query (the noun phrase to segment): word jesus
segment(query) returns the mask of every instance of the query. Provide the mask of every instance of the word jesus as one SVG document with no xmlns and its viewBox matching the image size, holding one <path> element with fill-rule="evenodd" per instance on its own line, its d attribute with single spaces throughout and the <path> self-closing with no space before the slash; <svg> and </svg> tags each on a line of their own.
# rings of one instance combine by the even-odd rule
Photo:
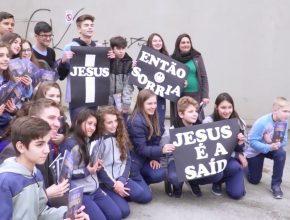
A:
<svg viewBox="0 0 290 220">
<path fill-rule="evenodd" d="M 190 145 L 194 144 L 198 142 L 201 143 L 207 141 L 207 139 L 214 141 L 221 139 L 219 138 L 227 139 L 231 137 L 232 133 L 231 129 L 229 125 L 224 125 L 226 126 L 212 128 L 202 129 L 196 130 L 196 132 L 192 131 L 175 134 L 177 141 L 174 141 L 173 144 L 176 147 Z"/>
</svg>

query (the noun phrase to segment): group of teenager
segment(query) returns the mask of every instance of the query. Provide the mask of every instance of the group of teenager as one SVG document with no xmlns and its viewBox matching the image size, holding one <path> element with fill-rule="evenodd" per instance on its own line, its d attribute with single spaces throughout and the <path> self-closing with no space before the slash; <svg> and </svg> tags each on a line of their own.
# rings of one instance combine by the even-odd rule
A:
<svg viewBox="0 0 290 220">
<path fill-rule="evenodd" d="M 1 131 L 0 154 L 0 219 L 67 219 L 67 194 L 70 189 L 80 186 L 84 188 L 82 206 L 75 214 L 75 219 L 85 219 L 112 220 L 126 218 L 130 213 L 128 202 L 147 203 L 153 199 L 150 184 L 165 181 L 166 194 L 179 199 L 182 195 L 183 182 L 178 181 L 173 153 L 176 147 L 170 142 L 169 129 L 183 127 L 195 126 L 199 124 L 237 118 L 240 129 L 234 150 L 223 171 L 214 175 L 186 182 L 195 196 L 199 197 L 203 196 L 199 185 L 212 184 L 212 192 L 216 195 L 222 195 L 222 184 L 225 183 L 225 191 L 230 198 L 240 199 L 246 194 L 244 176 L 253 184 L 258 184 L 262 177 L 264 157 L 274 160 L 271 188 L 274 198 L 280 199 L 284 196 L 281 187 L 284 166 L 286 158 L 285 148 L 287 139 L 287 132 L 283 133 L 283 138 L 277 142 L 271 141 L 276 122 L 283 121 L 287 123 L 290 115 L 290 103 L 286 98 L 280 97 L 276 98 L 273 104 L 272 112 L 257 119 L 248 135 L 246 123 L 236 111 L 233 99 L 230 94 L 223 92 L 216 97 L 213 113 L 203 118 L 202 106 L 209 103 L 209 90 L 207 75 L 201 54 L 193 48 L 189 34 L 182 34 L 177 38 L 172 58 L 185 64 L 189 70 L 180 99 L 175 103 L 170 103 L 170 114 L 171 128 L 165 128 L 166 99 L 156 96 L 153 91 L 139 88 L 135 107 L 129 116 L 134 88 L 128 81 L 129 74 L 136 63 L 126 52 L 127 40 L 119 35 L 110 39 L 111 49 L 107 55 L 110 60 L 110 93 L 107 106 L 71 107 L 70 60 L 75 55 L 71 50 L 71 46 L 79 46 L 96 47 L 101 46 L 92 40 L 94 32 L 94 17 L 87 14 L 79 16 L 76 21 L 79 36 L 64 47 L 61 58 L 57 60 L 53 49 L 49 47 L 53 35 L 50 25 L 45 22 L 38 22 L 35 26 L 36 44 L 32 46 L 30 42 L 13 33 L 14 17 L 9 13 L 0 11 L 0 73 L 1 91 L 10 82 L 14 82 L 23 88 L 19 99 L 11 98 L 0 104 L 0 125 Z M 58 80 L 67 79 L 66 100 L 68 104 L 71 124 L 67 123 L 65 111 L 61 101 L 62 92 L 56 81 L 45 81 L 35 84 L 29 74 L 15 75 L 10 70 L 10 63 L 12 59 L 28 60 L 40 69 L 55 72 Z M 63 155 L 66 150 L 71 152 L 74 160 L 72 178 L 58 183 L 53 177 L 49 165 L 59 154 Z M 148 37 L 147 46 L 169 56 L 162 37 L 156 32 Z M 121 95 L 122 109 L 117 109 L 114 97 L 117 93 Z M 90 160 L 97 152 L 98 156 L 96 160 Z"/>
</svg>

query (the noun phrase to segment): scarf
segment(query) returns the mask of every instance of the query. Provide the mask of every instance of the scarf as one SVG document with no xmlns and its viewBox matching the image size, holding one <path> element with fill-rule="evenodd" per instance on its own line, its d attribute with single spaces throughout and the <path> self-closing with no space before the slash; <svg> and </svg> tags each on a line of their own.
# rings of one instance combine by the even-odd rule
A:
<svg viewBox="0 0 290 220">
<path fill-rule="evenodd" d="M 200 56 L 201 55 L 200 52 L 199 52 L 192 48 L 189 52 L 183 53 L 178 50 L 180 49 L 175 49 L 173 55 L 172 53 L 172 58 L 183 63 L 185 63 L 197 56 Z"/>
</svg>

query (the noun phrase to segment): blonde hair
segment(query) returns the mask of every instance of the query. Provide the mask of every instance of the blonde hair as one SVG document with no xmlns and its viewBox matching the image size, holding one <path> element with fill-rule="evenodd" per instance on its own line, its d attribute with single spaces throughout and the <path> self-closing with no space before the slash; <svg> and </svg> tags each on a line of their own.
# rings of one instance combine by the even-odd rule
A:
<svg viewBox="0 0 290 220">
<path fill-rule="evenodd" d="M 183 112 L 181 113 L 185 112 L 185 110 L 189 107 L 187 106 L 193 105 L 197 110 L 199 107 L 199 105 L 197 101 L 193 98 L 189 96 L 184 96 L 180 98 L 177 103 L 177 111 L 179 112 Z"/>
<path fill-rule="evenodd" d="M 290 102 L 284 97 L 279 97 L 275 98 L 275 99 L 273 103 L 273 110 L 276 110 L 283 107 L 289 107 L 290 109 Z"/>
</svg>

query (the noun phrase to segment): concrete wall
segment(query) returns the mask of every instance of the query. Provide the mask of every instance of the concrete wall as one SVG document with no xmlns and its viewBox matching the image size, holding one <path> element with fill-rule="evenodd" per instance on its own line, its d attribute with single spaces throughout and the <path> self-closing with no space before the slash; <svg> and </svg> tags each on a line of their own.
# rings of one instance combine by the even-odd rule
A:
<svg viewBox="0 0 290 220">
<path fill-rule="evenodd" d="M 86 13 L 93 14 L 96 18 L 95 25 L 96 29 L 94 39 L 105 45 L 112 36 L 121 35 L 127 37 L 129 45 L 128 52 L 135 58 L 141 46 L 152 32 L 158 32 L 164 37 L 168 50 L 172 53 L 177 35 L 186 31 L 192 36 L 193 46 L 203 54 L 209 78 L 211 103 L 207 108 L 208 113 L 212 111 L 215 98 L 220 92 L 227 91 L 234 97 L 237 111 L 248 123 L 252 123 L 257 117 L 270 111 L 273 98 L 277 96 L 284 96 L 290 99 L 290 77 L 289 73 L 290 67 L 289 57 L 290 45 L 289 41 L 290 37 L 290 2 L 286 0 L 202 0 L 148 0 L 144 1 L 128 0 L 117 1 L 107 0 L 94 1 L 90 0 L 52 0 L 48 1 L 38 0 L 20 0 L 18 1 L 1 1 L 1 9 L 14 14 L 16 18 L 16 26 L 15 31 L 25 37 L 27 31 L 27 38 L 33 41 L 33 29 L 35 22 L 42 20 L 50 22 L 53 27 L 54 36 L 53 45 L 59 54 L 62 47 L 77 35 L 74 22 L 71 26 L 65 21 L 65 11 L 73 11 L 74 15 Z"/>
</svg>

